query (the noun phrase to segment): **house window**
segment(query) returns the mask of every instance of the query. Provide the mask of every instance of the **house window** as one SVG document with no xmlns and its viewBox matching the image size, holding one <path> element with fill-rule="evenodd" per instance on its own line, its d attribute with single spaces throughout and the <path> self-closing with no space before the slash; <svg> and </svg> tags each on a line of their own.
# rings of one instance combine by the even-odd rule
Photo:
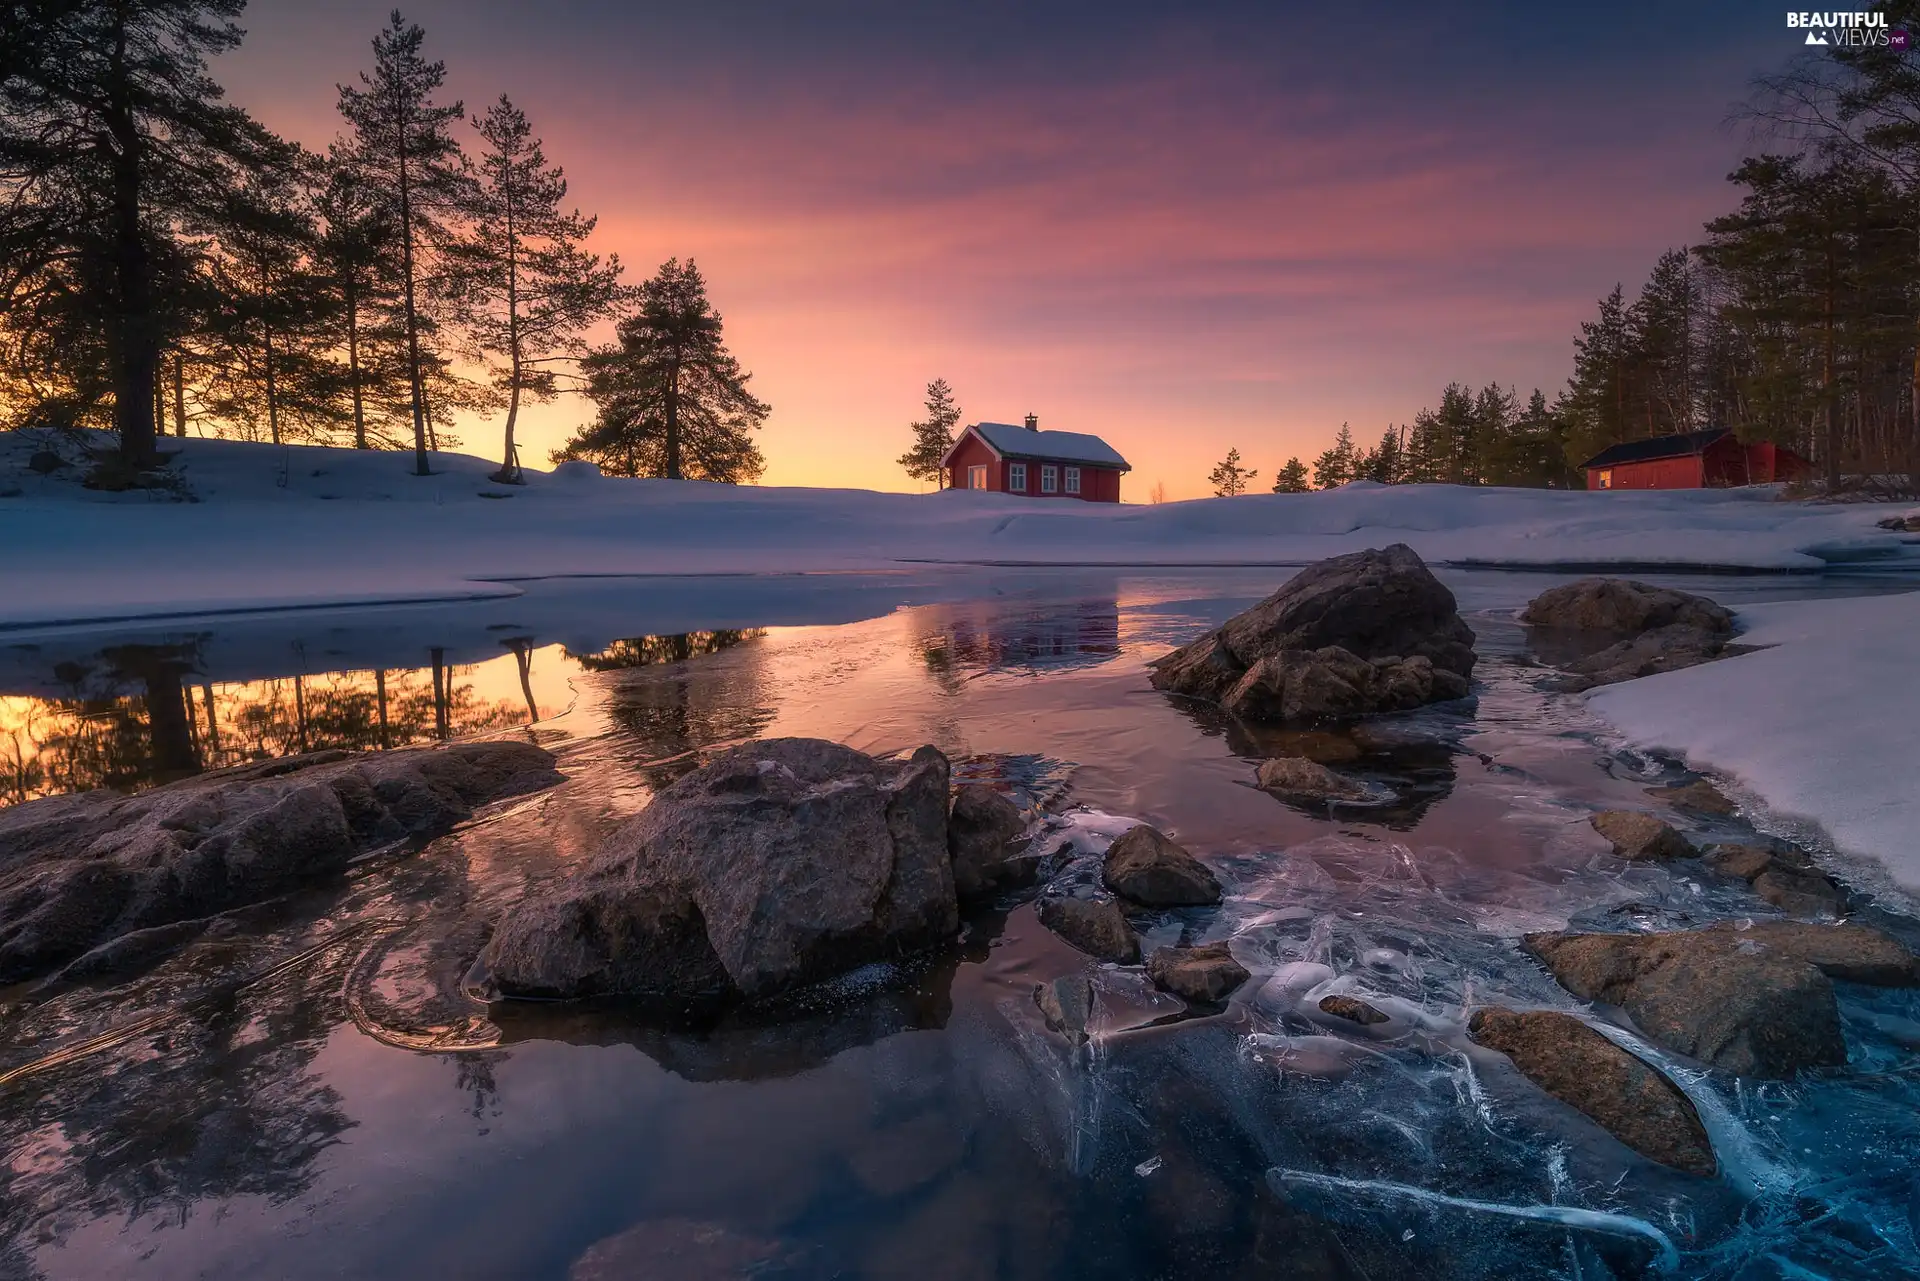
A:
<svg viewBox="0 0 1920 1281">
<path fill-rule="evenodd" d="M 1598 488 L 1603 489 L 1608 489 L 1612 487 L 1612 469 L 1601 469 L 1598 473 Z"/>
<path fill-rule="evenodd" d="M 1013 492 L 1025 492 L 1027 488 L 1027 466 L 1023 463 L 1011 463 L 1008 470 L 1008 491 Z"/>
<path fill-rule="evenodd" d="M 1081 493 L 1081 469 L 1076 466 L 1067 466 L 1064 470 L 1064 492 L 1070 495 L 1077 495 Z"/>
<path fill-rule="evenodd" d="M 988 488 L 988 468 L 984 465 L 973 465 L 968 468 L 968 488 L 982 490 Z"/>
<path fill-rule="evenodd" d="M 1056 465 L 1046 464 L 1041 466 L 1041 493 L 1046 494 L 1052 494 L 1058 491 L 1059 470 Z"/>
</svg>

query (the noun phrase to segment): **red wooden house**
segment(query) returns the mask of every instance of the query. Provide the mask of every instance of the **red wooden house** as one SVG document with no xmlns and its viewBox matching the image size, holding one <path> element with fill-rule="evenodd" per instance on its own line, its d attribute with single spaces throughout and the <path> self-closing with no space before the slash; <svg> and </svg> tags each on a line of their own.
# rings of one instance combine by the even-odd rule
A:
<svg viewBox="0 0 1920 1281">
<path fill-rule="evenodd" d="M 967 426 L 942 460 L 950 488 L 984 490 L 1041 497 L 1055 497 L 1114 503 L 1120 502 L 1120 477 L 1131 468 L 1124 458 L 1099 437 L 1086 434 L 1038 429 L 1036 416 L 1028 414 L 1024 426 L 985 422 Z"/>
<path fill-rule="evenodd" d="M 1585 463 L 1588 490 L 1716 488 L 1794 480 L 1808 473 L 1809 461 L 1787 448 L 1764 442 L 1743 445 L 1729 430 L 1717 428 L 1618 444 L 1600 452 Z"/>
</svg>

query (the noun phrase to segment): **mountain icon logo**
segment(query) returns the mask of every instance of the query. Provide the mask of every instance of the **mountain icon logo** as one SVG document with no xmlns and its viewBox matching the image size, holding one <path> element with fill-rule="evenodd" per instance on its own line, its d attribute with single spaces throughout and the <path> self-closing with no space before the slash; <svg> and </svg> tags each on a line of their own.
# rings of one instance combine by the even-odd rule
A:
<svg viewBox="0 0 1920 1281">
<path fill-rule="evenodd" d="M 1830 43 L 1825 36 L 1817 31 L 1809 31 L 1804 44 L 1810 46 L 1826 46 Z"/>
</svg>

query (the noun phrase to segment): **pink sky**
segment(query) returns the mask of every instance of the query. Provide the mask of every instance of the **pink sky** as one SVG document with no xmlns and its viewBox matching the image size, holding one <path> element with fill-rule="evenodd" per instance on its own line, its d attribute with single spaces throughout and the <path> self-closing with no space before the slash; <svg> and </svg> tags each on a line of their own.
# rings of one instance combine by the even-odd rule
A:
<svg viewBox="0 0 1920 1281">
<path fill-rule="evenodd" d="M 571 11 L 556 23 L 515 5 L 412 10 L 471 112 L 505 89 L 529 114 L 583 209 L 601 216 L 598 245 L 644 273 L 670 255 L 698 259 L 734 349 L 775 411 L 761 435 L 769 484 L 912 488 L 895 464 L 929 378 L 951 381 L 968 421 L 1038 414 L 1043 426 L 1102 434 L 1134 464 L 1124 494 L 1142 501 L 1157 481 L 1175 498 L 1205 494 L 1207 469 L 1232 445 L 1267 478 L 1292 453 L 1310 460 L 1344 420 L 1363 441 L 1433 401 L 1449 379 L 1555 390 L 1565 381 L 1575 327 L 1616 279 L 1634 287 L 1661 248 L 1688 242 L 1731 198 L 1723 180 L 1745 141 L 1721 123 L 1752 70 L 1749 53 L 1708 49 L 1684 75 L 1634 63 L 1634 44 L 1519 75 L 1480 49 L 1485 68 L 1448 62 L 1446 46 L 1416 43 L 1350 75 L 1220 51 L 1232 33 L 1144 31 L 1089 48 L 1070 31 L 1017 32 L 1021 50 L 1059 45 L 1061 62 L 1003 60 L 980 31 L 949 57 L 938 30 L 881 55 L 830 30 L 773 31 L 737 50 L 715 42 L 717 29 Z M 237 99 L 279 129 L 317 146 L 337 131 L 333 85 L 358 71 L 385 12 L 379 4 L 335 3 L 321 16 L 283 0 L 248 12 L 249 43 L 217 68 Z M 573 398 L 533 410 L 522 431 L 531 462 L 591 413 Z M 462 423 L 468 449 L 495 450 L 497 423 Z"/>
</svg>

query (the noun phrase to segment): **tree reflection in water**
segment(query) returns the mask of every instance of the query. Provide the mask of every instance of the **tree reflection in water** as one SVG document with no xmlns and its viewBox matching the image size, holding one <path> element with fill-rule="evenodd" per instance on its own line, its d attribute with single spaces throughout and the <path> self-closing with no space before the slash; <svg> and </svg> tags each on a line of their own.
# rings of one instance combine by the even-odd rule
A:
<svg viewBox="0 0 1920 1281">
<path fill-rule="evenodd" d="M 654 790 L 665 786 L 699 766 L 701 750 L 756 737 L 776 714 L 764 689 L 757 647 L 748 644 L 767 635 L 764 629 L 726 630 L 621 639 L 596 653 L 566 655 L 588 671 L 610 675 L 606 713 L 624 730 L 618 744 Z M 691 662 L 738 649 L 727 662 Z"/>
<path fill-rule="evenodd" d="M 532 723 L 551 715 L 538 707 L 530 683 L 532 641 L 520 637 L 503 643 L 518 674 L 521 698 L 485 698 L 473 679 L 483 664 L 448 664 L 436 649 L 425 667 L 338 671 L 238 682 L 204 680 L 199 642 L 168 646 L 123 646 L 104 649 L 92 664 L 62 663 L 52 673 L 64 692 L 52 697 L 0 695 L 0 805 L 99 787 L 134 790 L 209 770 L 322 749 L 385 749 Z"/>
</svg>

